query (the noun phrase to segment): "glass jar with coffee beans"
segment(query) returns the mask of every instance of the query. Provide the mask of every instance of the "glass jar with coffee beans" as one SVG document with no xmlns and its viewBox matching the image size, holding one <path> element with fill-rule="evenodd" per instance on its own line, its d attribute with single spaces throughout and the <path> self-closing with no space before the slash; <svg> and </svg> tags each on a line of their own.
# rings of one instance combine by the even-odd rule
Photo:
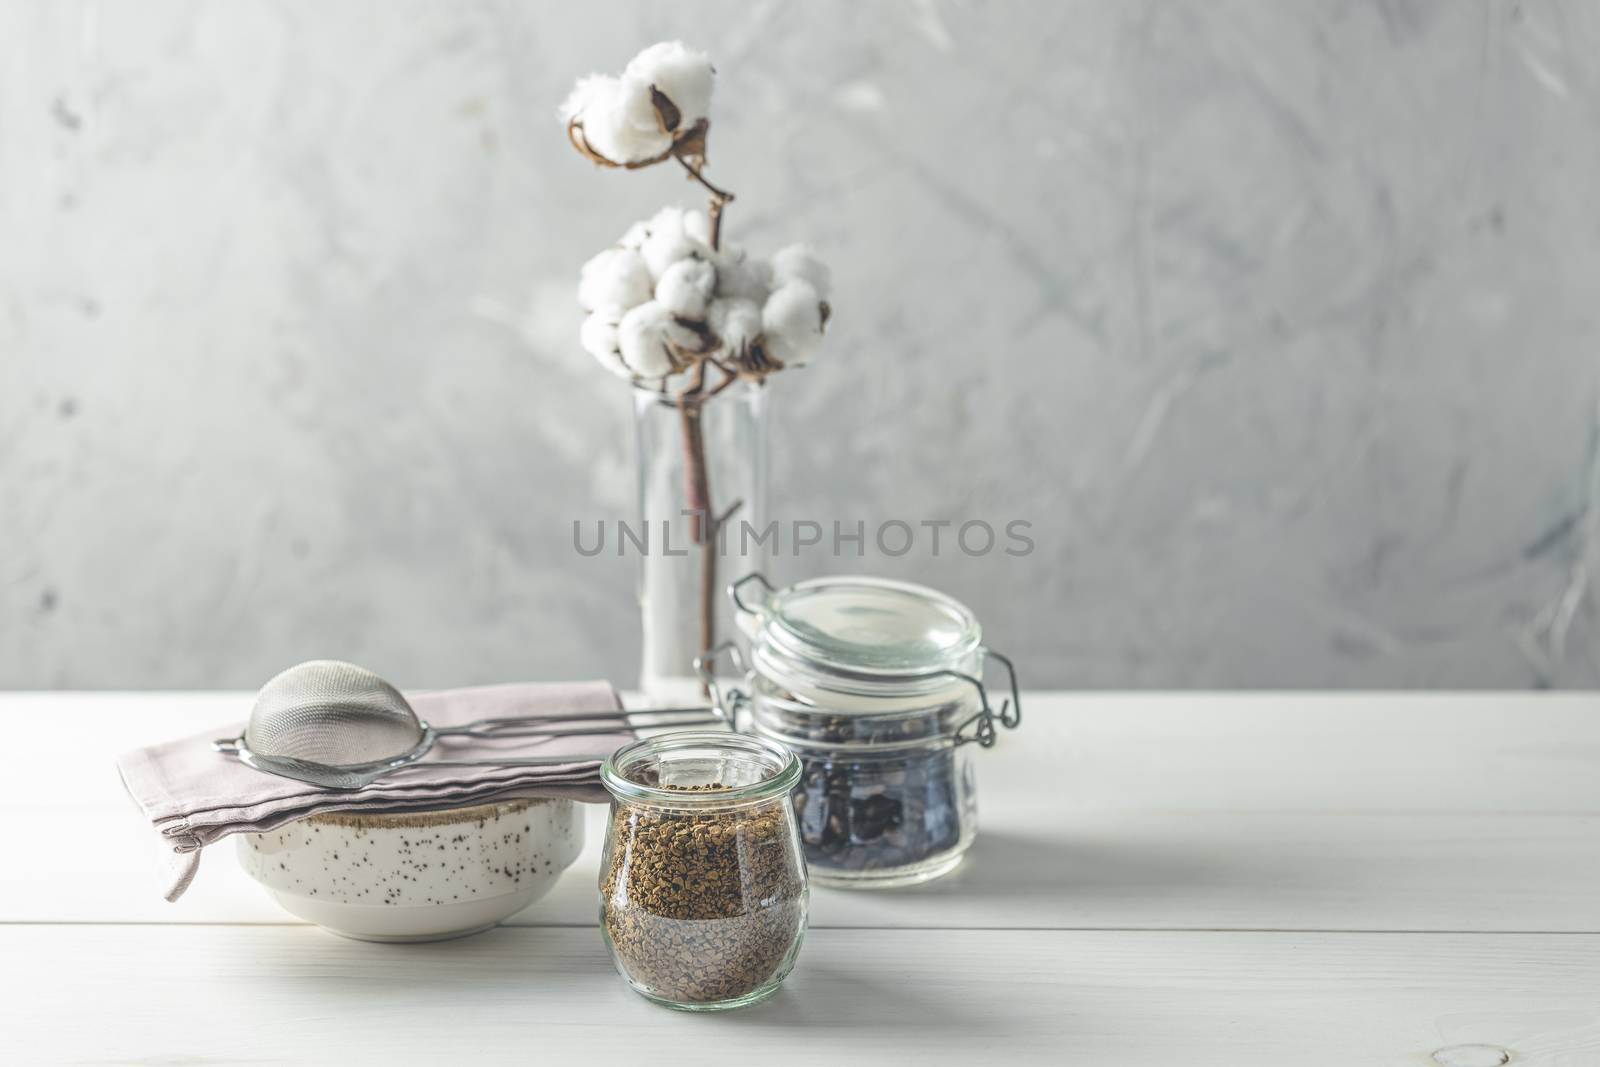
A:
<svg viewBox="0 0 1600 1067">
<path fill-rule="evenodd" d="M 976 833 L 976 792 L 971 752 L 995 743 L 998 725 L 1017 727 L 1021 715 L 1014 669 L 1007 658 L 983 646 L 978 620 L 965 606 L 937 591 L 909 583 L 862 577 L 818 578 L 778 590 L 756 573 L 730 587 L 738 621 L 752 645 L 745 688 L 715 693 L 718 704 L 758 735 L 794 751 L 803 768 L 792 798 L 811 879 L 819 885 L 862 888 L 916 884 L 947 873 L 959 864 Z M 987 659 L 993 658 L 1007 673 L 1010 699 L 994 710 L 982 676 Z M 701 662 L 701 675 L 713 688 L 715 655 L 738 650 L 726 644 Z"/>
<path fill-rule="evenodd" d="M 806 924 L 808 887 L 790 795 L 800 779 L 800 762 L 785 748 L 756 737 L 729 733 L 684 731 L 647 738 L 618 750 L 602 766 L 602 780 L 613 798 L 601 867 L 600 924 L 617 969 L 638 993 L 667 1006 L 689 1010 L 718 1010 L 756 1003 L 775 992 L 794 964 Z"/>
</svg>

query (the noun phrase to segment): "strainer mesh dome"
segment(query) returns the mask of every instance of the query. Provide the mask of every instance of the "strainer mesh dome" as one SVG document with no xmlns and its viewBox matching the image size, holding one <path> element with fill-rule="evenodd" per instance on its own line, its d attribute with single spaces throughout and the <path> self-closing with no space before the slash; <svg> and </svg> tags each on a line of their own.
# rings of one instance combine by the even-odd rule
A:
<svg viewBox="0 0 1600 1067">
<path fill-rule="evenodd" d="M 394 758 L 413 749 L 422 739 L 422 728 L 415 712 L 397 689 L 372 672 L 354 664 L 319 659 L 288 668 L 265 684 L 258 694 L 244 736 L 250 750 L 265 755 L 295 758 L 330 766 L 349 766 Z"/>
</svg>

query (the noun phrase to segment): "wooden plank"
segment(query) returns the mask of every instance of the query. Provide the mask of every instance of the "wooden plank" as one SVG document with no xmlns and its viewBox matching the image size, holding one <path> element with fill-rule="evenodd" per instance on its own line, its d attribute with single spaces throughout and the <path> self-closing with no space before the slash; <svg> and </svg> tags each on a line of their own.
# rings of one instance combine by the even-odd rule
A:
<svg viewBox="0 0 1600 1067">
<path fill-rule="evenodd" d="M 925 886 L 891 892 L 814 891 L 813 922 L 816 927 L 947 927 L 1209 929 L 1600 931 L 1600 816 L 1152 814 L 1068 810 L 1046 819 L 994 826 L 990 816 L 967 863 L 954 874 Z M 238 867 L 229 842 L 208 855 L 193 889 L 175 905 L 163 902 L 146 870 L 147 844 L 132 819 L 109 826 L 94 813 L 59 813 L 55 819 L 14 825 L 8 833 L 17 855 L 50 859 L 0 866 L 0 922 L 291 922 Z M 603 807 L 588 808 L 588 848 L 548 897 L 511 921 L 520 925 L 593 925 Z M 66 848 L 52 843 L 55 834 L 77 844 Z"/>
<path fill-rule="evenodd" d="M 891 926 L 1453 930 L 1600 930 L 1599 774 L 1600 718 L 1584 694 L 1257 696 L 1030 696 L 1026 731 L 979 755 L 983 831 L 969 863 L 956 875 L 923 888 L 887 894 L 816 892 L 816 926 Z M 0 921 L 281 922 L 287 918 L 236 870 L 229 842 L 210 852 L 191 894 L 174 906 L 159 900 L 149 876 L 149 839 L 109 766 L 116 752 L 138 741 L 220 725 L 249 707 L 242 694 L 9 694 L 0 696 L 0 719 L 20 731 L 25 750 L 74 750 L 83 761 L 64 804 L 61 766 L 25 760 L 0 781 L 0 823 L 21 862 L 0 866 Z M 551 895 L 515 920 L 527 924 L 592 924 L 600 808 L 590 810 L 590 849 Z"/>
<path fill-rule="evenodd" d="M 1387 812 L 1600 813 L 1600 696 L 1591 693 L 1109 694 L 1028 693 L 1024 726 L 978 757 L 985 803 L 1006 802 L 1006 780 L 1015 780 L 1012 801 L 1113 810 Z M 108 809 L 124 802 L 111 763 L 117 753 L 142 743 L 235 723 L 247 714 L 251 697 L 240 693 L 72 693 L 0 693 L 0 718 L 26 750 L 71 754 L 71 769 L 47 760 L 19 761 L 0 782 L 0 809 L 60 804 L 63 773 L 71 773 L 76 787 L 68 804 Z"/>
<path fill-rule="evenodd" d="M 1040 1062 L 1143 1065 L 1422 1065 L 1439 1048 L 1479 1042 L 1509 1049 L 1518 1065 L 1569 1067 L 1600 1062 L 1600 936 L 958 931 L 815 931 L 783 992 L 763 1006 L 721 1017 L 692 1017 L 651 1006 L 624 988 L 594 930 L 511 929 L 450 943 L 421 946 L 367 946 L 303 928 L 109 926 L 0 928 L 0 1062 L 436 1064 L 440 1062 L 861 1063 Z"/>
</svg>

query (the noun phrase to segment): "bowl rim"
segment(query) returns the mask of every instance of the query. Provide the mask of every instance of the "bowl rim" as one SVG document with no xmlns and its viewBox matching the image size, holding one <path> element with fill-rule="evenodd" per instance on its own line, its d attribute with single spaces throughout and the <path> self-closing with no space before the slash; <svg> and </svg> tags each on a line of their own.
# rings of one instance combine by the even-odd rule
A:
<svg viewBox="0 0 1600 1067">
<path fill-rule="evenodd" d="M 571 798 L 515 798 L 507 800 L 460 807 L 427 809 L 412 811 L 388 811 L 368 812 L 357 809 L 346 809 L 316 813 L 296 821 L 315 826 L 360 829 L 415 829 L 478 821 L 489 817 L 520 813 L 533 807 L 557 803 L 563 800 L 572 802 Z"/>
</svg>

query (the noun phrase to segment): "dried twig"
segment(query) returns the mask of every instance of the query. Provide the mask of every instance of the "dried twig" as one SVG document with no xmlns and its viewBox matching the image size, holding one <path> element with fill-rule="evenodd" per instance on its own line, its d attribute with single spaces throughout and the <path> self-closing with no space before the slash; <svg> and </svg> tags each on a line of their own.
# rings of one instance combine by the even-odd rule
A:
<svg viewBox="0 0 1600 1067">
<path fill-rule="evenodd" d="M 677 136 L 669 148 L 656 156 L 641 160 L 622 162 L 613 160 L 603 155 L 591 146 L 584 135 L 582 120 L 574 118 L 567 123 L 567 134 L 572 145 L 581 155 L 600 166 L 633 170 L 640 169 L 658 164 L 672 158 L 682 156 L 704 160 L 706 139 L 709 128 L 708 122 L 703 118 Z"/>
<path fill-rule="evenodd" d="M 662 389 L 678 408 L 684 457 L 685 494 L 692 540 L 701 548 L 698 614 L 700 650 L 709 650 L 715 643 L 714 629 L 718 534 L 724 522 L 744 504 L 739 499 L 719 516 L 712 513 L 710 479 L 706 455 L 702 405 L 732 386 L 747 369 L 744 357 L 732 368 L 712 355 L 720 341 L 706 324 L 680 320 L 677 325 L 696 334 L 699 351 L 668 345 L 668 354 L 675 371 L 692 367 L 690 382 L 674 394 Z M 652 86 L 652 99 L 662 131 L 674 135 L 671 147 L 653 158 L 628 162 L 613 161 L 594 149 L 585 136 L 582 122 L 575 118 L 567 122 L 568 139 L 580 154 L 599 166 L 637 170 L 675 158 L 691 178 L 708 191 L 709 245 L 714 252 L 720 250 L 724 208 L 736 198 L 733 193 L 712 183 L 703 173 L 709 124 L 704 118 L 680 131 L 681 114 L 671 100 Z M 706 379 L 707 362 L 723 372 L 724 379 L 708 391 Z M 753 376 L 759 380 L 769 367 L 758 357 Z"/>
<path fill-rule="evenodd" d="M 743 506 L 743 500 L 741 499 L 736 501 L 725 510 L 721 515 L 717 516 L 714 522 L 714 530 L 719 533 L 728 520 Z"/>
<path fill-rule="evenodd" d="M 686 171 L 689 177 L 703 186 L 709 192 L 708 216 L 710 245 L 713 251 L 720 250 L 720 238 L 722 217 L 725 206 L 736 198 L 734 194 L 717 186 L 708 180 L 703 174 L 704 156 L 690 157 L 685 153 L 674 153 L 674 156 Z"/>
<path fill-rule="evenodd" d="M 719 369 L 725 374 L 724 380 L 715 387 L 706 396 L 706 400 L 718 395 L 736 383 L 739 379 L 739 374 L 717 363 Z"/>
</svg>

